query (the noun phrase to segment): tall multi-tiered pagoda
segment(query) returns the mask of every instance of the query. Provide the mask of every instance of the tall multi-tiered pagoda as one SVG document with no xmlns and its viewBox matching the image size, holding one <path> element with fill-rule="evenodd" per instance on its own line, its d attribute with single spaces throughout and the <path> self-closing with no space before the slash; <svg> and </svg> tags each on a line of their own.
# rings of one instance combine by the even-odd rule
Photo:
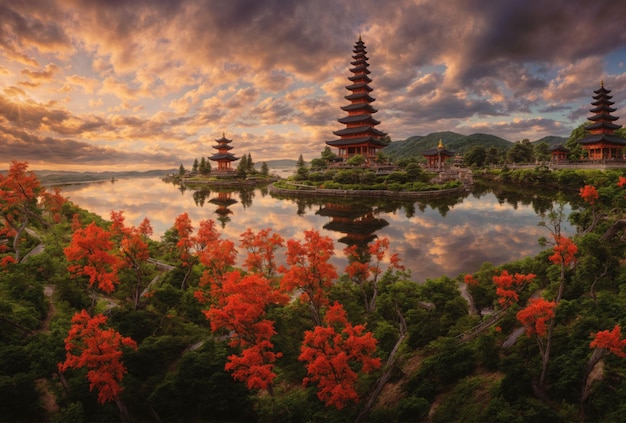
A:
<svg viewBox="0 0 626 423">
<path fill-rule="evenodd" d="M 231 166 L 231 162 L 238 160 L 239 158 L 234 156 L 233 154 L 229 152 L 233 147 L 229 144 L 233 141 L 226 138 L 224 133 L 221 138 L 214 140 L 218 143 L 212 147 L 218 150 L 217 153 L 209 157 L 209 160 L 216 161 L 218 165 L 217 170 L 212 173 L 226 173 L 234 171 Z"/>
<path fill-rule="evenodd" d="M 606 89 L 602 80 L 600 89 L 594 91 L 593 102 L 591 103 L 594 107 L 589 111 L 595 114 L 587 119 L 593 122 L 584 128 L 591 134 L 586 137 L 578 141 L 586 153 L 587 158 L 591 160 L 623 159 L 623 149 L 626 144 L 626 140 L 613 133 L 622 126 L 613 123 L 619 118 L 610 114 L 617 110 L 611 106 L 615 103 L 611 99 L 610 90 Z"/>
<path fill-rule="evenodd" d="M 344 160 L 356 155 L 362 155 L 369 162 L 375 159 L 378 151 L 387 145 L 382 139 L 387 134 L 375 128 L 380 122 L 371 116 L 378 111 L 370 105 L 375 99 L 368 94 L 373 90 L 368 84 L 373 80 L 368 77 L 369 72 L 365 45 L 360 36 L 354 47 L 351 65 L 354 66 L 349 70 L 353 75 L 347 78 L 352 82 L 345 88 L 352 92 L 344 98 L 350 101 L 349 105 L 340 108 L 349 114 L 337 121 L 346 124 L 346 128 L 332 132 L 341 139 L 325 142 L 330 146 L 338 149 L 338 157 Z"/>
</svg>

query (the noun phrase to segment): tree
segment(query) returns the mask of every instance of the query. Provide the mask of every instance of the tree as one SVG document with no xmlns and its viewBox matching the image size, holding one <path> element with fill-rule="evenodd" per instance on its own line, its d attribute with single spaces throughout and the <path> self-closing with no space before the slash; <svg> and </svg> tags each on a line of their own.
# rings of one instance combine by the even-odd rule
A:
<svg viewBox="0 0 626 423">
<path fill-rule="evenodd" d="M 83 310 L 74 315 L 71 321 L 72 325 L 65 340 L 66 360 L 58 365 L 59 371 L 64 372 L 71 368 L 88 368 L 87 377 L 90 383 L 90 390 L 96 389 L 98 393 L 98 402 L 103 404 L 109 401 L 115 401 L 123 420 L 128 422 L 128 416 L 125 408 L 120 400 L 119 395 L 123 389 L 121 385 L 124 375 L 128 371 L 122 362 L 123 348 L 124 346 L 137 350 L 137 345 L 131 338 L 123 336 L 113 329 L 105 329 L 101 327 L 107 322 L 107 317 L 101 314 L 91 317 L 87 311 Z"/>
<path fill-rule="evenodd" d="M 273 278 L 277 269 L 275 257 L 275 252 L 280 248 L 284 247 L 284 240 L 280 235 L 273 233 L 270 228 L 263 229 L 255 234 L 249 227 L 240 237 L 240 246 L 249 252 L 244 264 L 248 271 L 252 273 L 258 273 L 269 279 Z"/>
<path fill-rule="evenodd" d="M 272 394 L 272 382 L 276 376 L 273 371 L 274 363 L 282 354 L 272 352 L 273 345 L 270 340 L 275 333 L 273 322 L 264 318 L 268 306 L 272 304 L 286 304 L 290 298 L 272 287 L 269 280 L 258 274 L 243 275 L 238 271 L 233 271 L 226 274 L 221 284 L 213 284 L 211 288 L 211 298 L 204 296 L 196 297 L 203 301 L 213 301 L 209 309 L 204 311 L 206 317 L 211 323 L 211 328 L 214 332 L 224 328 L 229 335 L 229 345 L 234 348 L 240 349 L 240 353 L 229 356 L 225 369 L 232 372 L 236 380 L 244 381 L 249 389 L 267 389 Z"/>
<path fill-rule="evenodd" d="M 551 155 L 549 149 L 549 145 L 545 142 L 541 142 L 536 144 L 535 144 L 533 148 L 533 154 L 535 158 L 535 160 L 540 161 L 549 161 L 551 157 Z"/>
<path fill-rule="evenodd" d="M 334 245 L 332 239 L 321 235 L 316 231 L 312 229 L 304 232 L 304 242 L 296 240 L 287 240 L 287 247 L 286 262 L 289 267 L 281 266 L 281 271 L 284 275 L 281 281 L 281 287 L 284 292 L 301 292 L 300 297 L 301 301 L 309 304 L 313 319 L 318 326 L 322 324 L 321 313 L 322 307 L 328 304 L 328 293 L 337 275 L 336 269 L 329 261 L 334 254 Z"/>
<path fill-rule="evenodd" d="M 249 168 L 248 163 L 248 157 L 244 154 L 241 158 L 238 165 L 237 170 L 240 178 L 241 177 L 245 177 L 247 173 Z"/>
<path fill-rule="evenodd" d="M 474 166 L 480 168 L 484 166 L 487 156 L 487 152 L 484 147 L 480 146 L 473 146 L 470 151 L 463 155 L 463 161 L 466 166 Z"/>
<path fill-rule="evenodd" d="M 348 165 L 357 167 L 362 165 L 366 163 L 366 159 L 363 155 L 357 154 L 348 159 L 346 162 Z"/>
<path fill-rule="evenodd" d="M 112 293 L 119 282 L 118 274 L 119 264 L 119 258 L 112 252 L 114 245 L 110 238 L 110 233 L 93 222 L 86 227 L 76 230 L 73 235 L 69 246 L 64 249 L 64 253 L 67 259 L 71 263 L 68 269 L 74 276 L 81 275 L 89 276 L 89 287 L 95 286 L 99 289 L 107 293 Z M 93 303 L 95 303 L 95 294 L 92 298 Z"/>
<path fill-rule="evenodd" d="M 112 239 L 117 240 L 118 250 L 118 255 L 120 259 L 120 269 L 128 269 L 134 273 L 133 302 L 135 311 L 137 309 L 142 291 L 147 285 L 148 260 L 150 256 L 148 245 L 148 238 L 153 232 L 150 222 L 146 217 L 138 227 L 125 227 L 123 212 L 117 212 L 111 211 L 111 219 L 113 223 L 111 228 L 112 234 Z"/>
<path fill-rule="evenodd" d="M 571 133 L 568 139 L 565 144 L 565 147 L 569 149 L 568 155 L 570 160 L 578 160 L 583 158 L 584 152 L 581 145 L 578 141 L 584 138 L 589 134 L 585 127 L 589 122 L 585 122 L 576 127 Z"/>
<path fill-rule="evenodd" d="M 186 171 L 182 163 L 181 162 L 179 169 L 179 176 L 183 176 L 184 175 Z"/>
<path fill-rule="evenodd" d="M 503 270 L 500 275 L 493 275 L 493 281 L 496 286 L 496 294 L 499 298 L 498 301 L 503 310 L 515 303 L 519 300 L 519 294 L 528 282 L 532 281 L 536 275 L 532 274 L 527 274 L 527 275 L 516 273 L 513 275 L 509 274 L 507 270 Z"/>
<path fill-rule="evenodd" d="M 301 180 L 306 179 L 308 178 L 309 174 L 308 168 L 307 168 L 302 155 L 300 155 L 298 160 L 296 164 L 296 169 L 297 167 L 296 173 L 297 177 Z"/>
<path fill-rule="evenodd" d="M 194 173 L 198 171 L 199 165 L 198 159 L 196 158 L 195 158 L 193 163 L 192 170 Z"/>
<path fill-rule="evenodd" d="M 269 168 L 267 162 L 263 161 L 262 163 L 261 170 L 261 174 L 264 176 L 268 176 L 269 174 Z"/>
<path fill-rule="evenodd" d="M 508 150 L 507 155 L 508 160 L 513 163 L 528 163 L 532 162 L 533 158 L 533 148 L 528 139 L 524 139 L 524 140 L 514 143 L 512 147 Z"/>
<path fill-rule="evenodd" d="M 42 217 L 43 208 L 39 201 L 44 199 L 45 189 L 34 174 L 28 170 L 27 162 L 12 161 L 9 169 L 6 175 L 0 173 L 0 234 L 13 239 L 12 249 L 15 256 L 2 261 L 19 262 L 21 258 L 20 241 L 27 227 L 33 220 L 46 225 Z"/>
<path fill-rule="evenodd" d="M 252 159 L 250 151 L 247 156 L 247 160 L 246 161 L 247 165 L 246 170 L 248 173 L 254 173 L 255 171 L 255 165 Z"/>
<path fill-rule="evenodd" d="M 367 253 L 365 257 L 360 254 L 357 246 L 354 245 L 346 248 L 344 251 L 349 260 L 349 264 L 346 268 L 346 273 L 355 284 L 358 285 L 362 292 L 366 313 L 373 313 L 376 309 L 376 302 L 378 294 L 378 284 L 380 275 L 383 273 L 383 263 L 389 248 L 389 240 L 386 238 L 376 240 L 368 246 Z M 400 260 L 398 254 L 392 254 L 389 258 L 389 263 L 388 270 L 405 270 L 400 264 Z"/>
<path fill-rule="evenodd" d="M 348 321 L 346 313 L 341 304 L 336 302 L 327 310 L 324 320 L 325 326 L 317 326 L 311 331 L 306 331 L 300 355 L 298 359 L 307 363 L 307 372 L 309 376 L 303 380 L 305 385 L 312 382 L 317 384 L 318 390 L 317 397 L 328 406 L 333 406 L 341 410 L 349 401 L 358 402 L 359 397 L 355 387 L 359 374 L 365 374 L 379 368 L 381 364 L 380 358 L 374 357 L 377 342 L 371 333 L 366 331 L 364 325 L 358 325 L 354 326 Z"/>
</svg>

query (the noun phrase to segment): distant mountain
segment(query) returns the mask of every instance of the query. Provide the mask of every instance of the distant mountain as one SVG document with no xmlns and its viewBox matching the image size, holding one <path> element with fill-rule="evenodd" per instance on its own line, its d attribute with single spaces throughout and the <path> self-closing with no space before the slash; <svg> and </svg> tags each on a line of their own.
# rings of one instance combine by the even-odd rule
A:
<svg viewBox="0 0 626 423">
<path fill-rule="evenodd" d="M 437 132 L 424 136 L 415 135 L 400 141 L 394 141 L 389 145 L 383 149 L 383 153 L 396 160 L 405 157 L 422 157 L 422 152 L 429 149 L 436 148 L 441 140 L 446 148 L 454 151 L 458 154 L 462 155 L 470 150 L 475 146 L 481 146 L 486 149 L 493 147 L 503 150 L 508 150 L 513 143 L 507 140 L 494 135 L 479 133 L 468 135 L 464 135 L 448 131 L 443 132 Z M 532 144 L 544 142 L 550 146 L 561 144 L 565 144 L 567 137 L 552 136 L 547 136 L 535 141 L 531 141 Z"/>
<path fill-rule="evenodd" d="M 534 144 L 543 142 L 549 145 L 550 147 L 561 144 L 563 145 L 567 142 L 568 138 L 568 137 L 551 136 L 547 136 L 532 142 L 530 142 Z"/>
<path fill-rule="evenodd" d="M 255 167 L 259 169 L 262 163 L 265 162 L 268 166 L 268 168 L 273 169 L 291 168 L 295 168 L 297 160 L 285 159 L 280 159 L 276 160 L 266 160 L 255 163 Z"/>
<path fill-rule="evenodd" d="M 43 184 L 47 185 L 62 184 L 102 180 L 127 178 L 162 177 L 170 173 L 178 172 L 178 169 L 170 169 L 166 170 L 134 171 L 113 172 L 81 172 L 67 171 L 45 170 L 37 170 L 33 172 L 41 182 Z"/>
<path fill-rule="evenodd" d="M 424 136 L 413 136 L 401 141 L 394 141 L 388 146 L 383 149 L 383 153 L 389 156 L 393 159 L 398 159 L 404 157 L 422 157 L 422 152 L 437 147 L 440 139 L 448 150 L 452 150 L 461 155 L 467 152 L 474 146 L 481 146 L 485 148 L 495 147 L 501 149 L 507 150 L 512 144 L 511 142 L 502 138 L 493 135 L 480 133 L 469 135 L 464 135 L 447 131 L 445 132 L 437 132 Z"/>
</svg>

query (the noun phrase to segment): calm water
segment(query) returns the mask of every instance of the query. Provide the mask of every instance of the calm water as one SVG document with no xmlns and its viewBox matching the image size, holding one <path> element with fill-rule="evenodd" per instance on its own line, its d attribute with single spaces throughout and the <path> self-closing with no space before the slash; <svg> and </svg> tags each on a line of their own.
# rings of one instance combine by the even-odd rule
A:
<svg viewBox="0 0 626 423">
<path fill-rule="evenodd" d="M 405 266 L 412 270 L 412 278 L 417 282 L 445 275 L 455 278 L 459 273 L 474 272 L 484 261 L 498 265 L 537 254 L 542 249 L 537 242 L 540 237 L 549 235 L 547 229 L 536 226 L 542 219 L 539 214 L 551 205 L 552 201 L 532 196 L 512 198 L 486 191 L 429 203 L 353 200 L 348 204 L 338 204 L 338 200 L 299 200 L 274 198 L 265 191 L 257 189 L 246 192 L 219 193 L 214 191 L 182 190 L 157 178 L 141 178 L 61 187 L 63 194 L 76 204 L 107 219 L 112 210 L 123 210 L 127 224 L 137 225 L 146 217 L 151 221 L 157 241 L 171 227 L 179 214 L 187 211 L 196 229 L 200 220 L 211 219 L 217 222 L 223 236 L 238 243 L 239 236 L 248 228 L 255 230 L 270 228 L 285 238 L 302 238 L 304 230 L 314 228 L 334 240 L 336 251 L 334 262 L 341 272 L 347 263 L 342 250 L 349 244 L 363 244 L 375 236 L 389 238 L 391 251 L 399 253 Z"/>
</svg>

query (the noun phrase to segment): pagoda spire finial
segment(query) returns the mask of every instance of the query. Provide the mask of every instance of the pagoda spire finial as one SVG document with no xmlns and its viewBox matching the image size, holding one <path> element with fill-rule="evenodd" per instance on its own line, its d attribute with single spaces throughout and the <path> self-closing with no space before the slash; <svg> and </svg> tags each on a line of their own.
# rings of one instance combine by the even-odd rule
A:
<svg viewBox="0 0 626 423">
<path fill-rule="evenodd" d="M 601 88 L 604 88 L 604 81 L 605 80 L 601 79 Z"/>
<path fill-rule="evenodd" d="M 443 149 L 444 147 L 441 137 L 438 144 L 438 148 L 437 146 L 438 149 Z"/>
</svg>

